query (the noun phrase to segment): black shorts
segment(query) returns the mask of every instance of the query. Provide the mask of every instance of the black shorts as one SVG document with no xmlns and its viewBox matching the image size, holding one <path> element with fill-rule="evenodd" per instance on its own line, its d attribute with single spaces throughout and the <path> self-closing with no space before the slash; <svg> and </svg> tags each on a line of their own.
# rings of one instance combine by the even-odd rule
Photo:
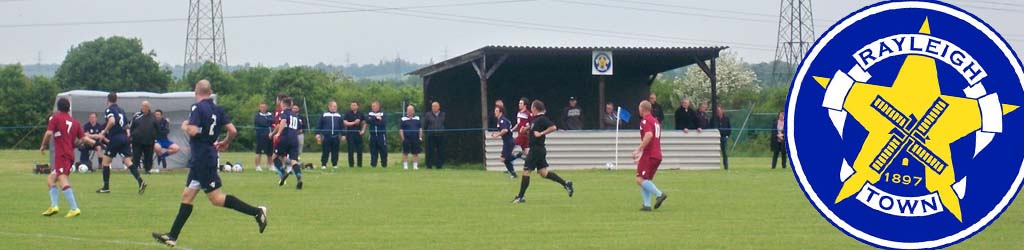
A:
<svg viewBox="0 0 1024 250">
<path fill-rule="evenodd" d="M 268 155 L 268 156 L 273 154 L 273 147 L 271 139 L 266 136 L 261 136 L 260 133 L 257 133 L 256 140 L 256 148 L 255 150 L 257 155 Z"/>
<path fill-rule="evenodd" d="M 110 138 L 103 155 L 113 158 L 119 155 L 126 157 L 132 157 L 132 151 L 131 146 L 126 136 L 121 135 Z"/>
<path fill-rule="evenodd" d="M 299 147 L 297 144 L 297 140 L 292 140 L 282 139 L 277 146 L 276 153 L 278 157 L 287 156 L 291 160 L 298 160 L 299 154 Z"/>
<path fill-rule="evenodd" d="M 186 183 L 186 188 L 196 189 L 200 189 L 207 193 L 214 191 L 222 187 L 221 179 L 219 177 L 216 164 L 211 166 L 190 166 L 188 177 Z"/>
<path fill-rule="evenodd" d="M 405 138 L 407 139 L 403 141 L 402 146 L 402 150 L 403 154 L 420 154 L 422 150 L 421 143 L 419 139 L 420 138 Z"/>
<path fill-rule="evenodd" d="M 525 170 L 529 171 L 543 169 L 549 167 L 546 157 L 546 150 L 542 148 L 531 147 L 527 157 L 525 161 L 524 168 Z"/>
</svg>

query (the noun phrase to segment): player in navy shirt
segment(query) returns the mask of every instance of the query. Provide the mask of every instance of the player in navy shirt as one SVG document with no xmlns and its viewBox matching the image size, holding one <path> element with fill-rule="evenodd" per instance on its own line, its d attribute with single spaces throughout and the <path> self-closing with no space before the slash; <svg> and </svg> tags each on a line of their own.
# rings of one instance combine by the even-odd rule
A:
<svg viewBox="0 0 1024 250">
<path fill-rule="evenodd" d="M 408 105 L 406 109 L 406 115 L 401 118 L 400 129 L 400 137 L 402 142 L 403 164 L 403 169 L 408 169 L 408 155 L 413 153 L 413 169 L 418 171 L 418 156 L 421 151 L 421 143 L 423 135 L 422 125 L 420 117 L 415 115 L 415 111 L 414 106 Z"/>
<path fill-rule="evenodd" d="M 298 132 L 300 129 L 300 123 L 299 116 L 293 113 L 291 109 L 284 109 L 280 115 L 280 123 L 276 126 L 274 136 L 279 142 L 276 149 L 276 153 L 277 157 L 274 161 L 275 166 L 280 173 L 285 173 L 280 176 L 279 186 L 283 186 L 290 174 L 283 166 L 283 159 L 287 158 L 289 160 L 288 165 L 295 174 L 297 179 L 296 189 L 301 190 L 303 186 L 301 168 L 298 162 L 299 151 Z M 287 97 L 282 100 L 282 104 L 286 107 L 292 107 L 292 98 Z"/>
<path fill-rule="evenodd" d="M 512 162 L 515 159 L 511 152 L 515 146 L 515 142 L 512 138 L 511 123 L 504 115 L 504 106 L 496 106 L 493 113 L 496 120 L 497 118 L 497 126 L 496 124 L 497 131 L 491 134 L 492 138 L 501 138 L 503 145 L 500 158 L 506 167 L 507 171 L 511 178 L 516 178 L 515 171 Z"/>
<path fill-rule="evenodd" d="M 249 205 L 234 196 L 223 194 L 220 190 L 222 184 L 217 172 L 218 164 L 218 153 L 228 149 L 229 145 L 237 135 L 237 131 L 226 112 L 215 104 L 210 98 L 212 94 L 210 83 L 206 80 L 200 80 L 195 87 L 195 95 L 198 102 L 193 105 L 188 119 L 180 127 L 189 138 L 192 156 L 189 162 L 189 172 L 178 213 L 169 233 L 152 233 L 154 239 L 169 246 L 175 246 L 181 230 L 193 210 L 193 201 L 201 188 L 213 205 L 230 208 L 254 217 L 259 226 L 259 232 L 262 234 L 267 224 L 267 208 L 263 206 L 255 207 Z M 227 135 L 224 139 L 217 141 L 223 130 L 227 129 Z"/>
<path fill-rule="evenodd" d="M 109 193 L 110 164 L 117 155 L 123 156 L 123 162 L 138 183 L 138 192 L 140 195 L 144 193 L 147 184 L 141 177 L 137 168 L 132 162 L 132 152 L 127 133 L 125 129 L 126 124 L 125 113 L 117 104 L 117 96 L 115 92 L 110 92 L 107 97 L 107 101 L 108 107 L 105 112 L 106 126 L 100 134 L 106 143 L 106 149 L 102 158 L 101 164 L 103 176 L 103 186 L 95 192 L 100 193 Z"/>
</svg>

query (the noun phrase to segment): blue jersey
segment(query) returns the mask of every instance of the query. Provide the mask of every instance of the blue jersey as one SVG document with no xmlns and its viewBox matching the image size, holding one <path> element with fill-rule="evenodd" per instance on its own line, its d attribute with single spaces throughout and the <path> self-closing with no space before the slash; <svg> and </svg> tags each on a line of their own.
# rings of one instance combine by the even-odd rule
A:
<svg viewBox="0 0 1024 250">
<path fill-rule="evenodd" d="M 279 117 L 281 121 L 285 121 L 287 125 L 283 128 L 279 138 L 282 141 L 297 142 L 298 138 L 298 130 L 301 128 L 299 116 L 293 114 L 290 109 L 283 110 Z"/>
<path fill-rule="evenodd" d="M 420 134 L 420 129 L 422 128 L 422 124 L 419 116 L 407 117 L 409 116 L 403 116 L 400 124 L 400 128 L 403 132 L 404 137 L 409 138 L 419 138 Z"/>
<path fill-rule="evenodd" d="M 105 111 L 105 118 L 109 121 L 110 117 L 114 119 L 112 127 L 108 130 L 107 137 L 113 137 L 121 135 L 126 137 L 125 122 L 125 114 L 123 110 L 116 104 L 111 104 Z"/>
<path fill-rule="evenodd" d="M 169 122 L 167 119 L 169 118 L 164 117 L 157 121 L 158 128 L 157 135 L 157 140 L 169 140 L 170 126 Z"/>
<path fill-rule="evenodd" d="M 214 144 L 221 134 L 225 126 L 232 123 L 231 119 L 225 111 L 220 107 L 213 103 L 212 99 L 205 99 L 192 105 L 191 112 L 188 119 L 188 124 L 199 128 L 199 132 L 190 138 L 190 144 L 192 156 L 190 163 L 190 167 L 204 166 L 209 167 L 216 167 L 218 155 Z"/>
<path fill-rule="evenodd" d="M 499 133 L 503 130 L 509 130 L 503 135 L 502 136 L 502 141 L 507 144 L 512 144 L 513 142 L 512 138 L 511 123 L 507 118 L 503 117 L 501 117 L 497 124 L 497 129 Z"/>
</svg>

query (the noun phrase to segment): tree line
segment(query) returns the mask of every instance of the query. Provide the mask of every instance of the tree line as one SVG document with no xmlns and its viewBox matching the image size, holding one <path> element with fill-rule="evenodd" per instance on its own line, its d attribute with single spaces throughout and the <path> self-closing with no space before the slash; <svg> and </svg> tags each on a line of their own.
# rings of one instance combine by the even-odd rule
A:
<svg viewBox="0 0 1024 250">
<path fill-rule="evenodd" d="M 46 118 L 52 109 L 54 96 L 58 93 L 71 90 L 174 92 L 191 90 L 194 83 L 201 79 L 207 79 L 212 82 L 220 104 L 228 111 L 236 125 L 249 130 L 243 130 L 233 150 L 249 150 L 254 146 L 255 138 L 251 129 L 253 115 L 261 101 L 273 109 L 275 95 L 285 93 L 295 98 L 297 104 L 304 105 L 302 115 L 309 114 L 308 122 L 313 129 L 328 101 L 338 101 L 340 113 L 347 112 L 350 101 L 359 101 L 362 112 L 368 112 L 370 101 L 379 101 L 388 117 L 389 136 L 388 141 L 393 150 L 399 147 L 397 127 L 404 105 L 409 103 L 416 104 L 418 112 L 422 112 L 423 94 L 419 79 L 406 77 L 380 80 L 355 79 L 342 68 L 327 67 L 323 65 L 276 67 L 235 67 L 227 69 L 212 63 L 207 63 L 183 76 L 175 78 L 170 68 L 161 68 L 155 59 L 156 51 L 146 51 L 140 39 L 114 36 L 83 42 L 71 48 L 53 76 L 26 76 L 21 65 L 8 65 L 0 67 L 0 101 L 0 113 L 5 115 L 0 121 L 0 148 L 32 149 L 43 132 Z M 755 128 L 764 127 L 785 104 L 790 79 L 773 74 L 773 70 L 791 71 L 794 66 L 770 62 L 752 64 L 745 62 L 735 53 L 725 52 L 718 58 L 719 94 L 720 105 L 731 112 L 734 126 L 738 126 L 741 112 L 756 113 L 750 127 Z M 660 74 L 653 83 L 651 91 L 657 94 L 666 114 L 671 114 L 679 105 L 682 98 L 690 98 L 694 104 L 710 100 L 709 80 L 699 68 L 690 66 Z M 758 137 L 766 136 L 756 132 L 750 134 L 751 145 L 740 151 L 762 152 Z M 319 150 L 312 136 L 306 136 L 307 150 Z M 408 62 L 398 61 L 394 65 L 411 66 Z"/>
</svg>

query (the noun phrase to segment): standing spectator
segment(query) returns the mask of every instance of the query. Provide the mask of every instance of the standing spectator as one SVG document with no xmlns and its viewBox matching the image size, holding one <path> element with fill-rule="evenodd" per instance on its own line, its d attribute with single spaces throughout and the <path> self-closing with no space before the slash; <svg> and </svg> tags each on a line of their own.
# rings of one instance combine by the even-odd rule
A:
<svg viewBox="0 0 1024 250">
<path fill-rule="evenodd" d="M 664 113 L 662 108 L 661 105 L 656 102 L 657 101 L 657 97 L 655 93 L 653 92 L 652 91 L 649 95 L 648 100 L 651 103 L 652 107 L 652 115 L 659 121 L 659 125 L 664 119 Z"/>
<path fill-rule="evenodd" d="M 93 166 L 91 156 L 94 154 L 99 154 L 101 151 L 102 143 L 98 136 L 103 129 L 103 125 L 97 123 L 97 117 L 95 112 L 91 112 L 89 115 L 88 122 L 83 125 L 83 130 L 89 138 L 95 140 L 96 144 L 92 146 L 85 146 L 80 149 L 80 163 L 85 164 L 91 173 L 93 170 Z"/>
<path fill-rule="evenodd" d="M 153 164 L 153 151 L 159 126 L 151 111 L 150 103 L 147 101 L 143 101 L 139 112 L 135 113 L 130 123 L 129 130 L 133 155 L 133 166 L 139 166 L 140 160 L 146 173 L 149 174 Z"/>
<path fill-rule="evenodd" d="M 777 119 L 772 122 L 772 132 L 770 137 L 770 141 L 771 149 L 773 153 L 772 162 L 772 169 L 776 169 L 776 164 L 781 154 L 781 166 L 783 169 L 786 168 L 786 152 L 785 145 L 783 144 L 785 136 L 785 111 L 780 111 L 777 116 Z"/>
<path fill-rule="evenodd" d="M 695 117 L 696 128 L 698 132 L 701 132 L 703 128 L 704 129 L 708 128 L 709 124 L 709 120 L 707 116 L 707 103 L 705 102 L 701 102 L 696 112 Z"/>
<path fill-rule="evenodd" d="M 439 102 L 434 100 L 431 104 L 431 110 L 425 114 L 424 122 L 423 126 L 428 136 L 426 158 L 426 165 L 428 169 L 435 167 L 438 169 L 442 169 L 444 162 L 444 133 L 446 117 L 445 112 L 441 111 Z"/>
<path fill-rule="evenodd" d="M 291 106 L 292 113 L 298 120 L 298 127 L 296 132 L 298 140 L 298 152 L 299 156 L 296 156 L 296 159 L 300 159 L 304 146 L 304 130 L 307 128 L 308 124 L 305 116 L 299 114 L 300 108 L 298 105 Z"/>
<path fill-rule="evenodd" d="M 684 97 L 680 104 L 680 106 L 675 112 L 675 116 L 676 130 L 681 130 L 685 132 L 683 133 L 688 133 L 689 129 L 696 129 L 696 112 L 691 108 L 690 104 L 690 100 Z"/>
<path fill-rule="evenodd" d="M 615 107 L 612 102 L 608 102 L 605 106 L 605 110 L 602 116 L 602 127 L 605 129 L 615 129 L 618 124 L 618 117 L 614 107 Z"/>
<path fill-rule="evenodd" d="M 718 128 L 721 138 L 720 146 L 724 169 L 728 170 L 728 165 L 727 146 L 728 140 L 731 135 L 731 125 L 729 117 L 725 116 L 722 107 L 718 106 L 715 111 L 715 116 L 719 121 Z"/>
<path fill-rule="evenodd" d="M 567 130 L 579 130 L 583 128 L 583 122 L 582 111 L 577 105 L 577 99 L 574 97 L 569 97 L 569 105 L 563 110 L 562 114 L 563 124 L 565 124 Z"/>
<path fill-rule="evenodd" d="M 399 133 L 402 144 L 402 153 L 403 169 L 407 171 L 409 166 L 408 155 L 413 153 L 413 169 L 418 170 L 419 153 L 422 151 L 421 144 L 423 136 L 423 131 L 420 117 L 415 115 L 415 110 L 413 105 L 407 105 L 405 116 L 401 117 L 401 122 L 399 128 Z"/>
<path fill-rule="evenodd" d="M 352 101 L 350 104 L 350 112 L 345 113 L 343 124 L 346 130 L 347 146 L 348 159 L 349 167 L 352 168 L 355 166 L 362 167 L 363 141 L 362 135 L 364 134 L 364 128 L 363 124 L 365 120 L 363 114 L 359 112 L 359 105 L 357 101 Z"/>
<path fill-rule="evenodd" d="M 388 148 L 386 141 L 386 126 L 385 113 L 381 111 L 381 107 L 378 101 L 371 102 L 371 111 L 367 114 L 366 123 L 369 128 L 370 133 L 369 138 L 370 141 L 371 167 L 376 167 L 379 157 L 382 169 L 387 167 Z"/>
<path fill-rule="evenodd" d="M 272 165 L 271 157 L 273 154 L 273 148 L 271 140 L 269 136 L 274 120 L 274 114 L 268 111 L 266 103 L 261 102 L 259 105 L 259 109 L 254 115 L 255 138 L 256 142 L 256 147 L 255 154 L 256 152 L 255 163 L 257 171 L 261 171 L 262 167 L 261 160 L 264 154 L 267 159 L 267 164 Z"/>
<path fill-rule="evenodd" d="M 337 111 L 337 104 L 334 100 L 328 103 L 328 112 L 323 113 L 318 124 L 316 139 L 318 144 L 322 144 L 321 165 L 321 169 L 326 169 L 328 158 L 330 158 L 333 169 L 337 169 L 338 156 L 340 148 L 340 142 L 342 135 L 342 116 Z"/>
</svg>

